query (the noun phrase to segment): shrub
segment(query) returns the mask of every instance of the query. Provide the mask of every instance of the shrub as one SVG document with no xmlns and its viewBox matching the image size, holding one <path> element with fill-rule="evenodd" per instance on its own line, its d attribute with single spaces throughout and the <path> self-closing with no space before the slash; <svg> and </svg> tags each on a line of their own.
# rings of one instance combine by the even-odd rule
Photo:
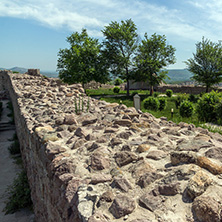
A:
<svg viewBox="0 0 222 222">
<path fill-rule="evenodd" d="M 158 98 L 159 102 L 159 110 L 161 111 L 165 109 L 167 104 L 167 99 L 163 97 L 159 97 L 161 98 Z"/>
<path fill-rule="evenodd" d="M 175 100 L 175 104 L 177 109 L 179 108 L 181 103 L 185 100 L 186 100 L 186 95 L 182 94 L 182 95 L 177 96 Z"/>
<path fill-rule="evenodd" d="M 20 154 L 20 145 L 18 140 L 14 140 L 13 142 L 8 149 L 11 155 Z"/>
<path fill-rule="evenodd" d="M 198 97 L 192 94 L 190 94 L 188 100 L 191 102 L 196 103 L 198 101 Z"/>
<path fill-rule="evenodd" d="M 134 97 L 137 93 L 138 94 L 137 90 L 136 92 L 135 90 L 131 95 Z"/>
<path fill-rule="evenodd" d="M 119 93 L 120 89 L 120 88 L 116 86 L 116 87 L 113 88 L 113 92 L 115 93 Z"/>
<path fill-rule="evenodd" d="M 118 78 L 114 80 L 114 85 L 117 86 L 123 83 L 123 81 L 119 78 Z"/>
<path fill-rule="evenodd" d="M 153 95 L 154 97 L 158 97 L 159 93 L 158 92 L 154 92 Z"/>
<path fill-rule="evenodd" d="M 166 94 L 168 97 L 172 97 L 173 93 L 174 92 L 170 89 L 168 89 L 166 90 Z"/>
<path fill-rule="evenodd" d="M 193 103 L 187 100 L 184 100 L 181 104 L 179 110 L 180 115 L 183 117 L 191 117 L 193 115 L 194 109 Z"/>
<path fill-rule="evenodd" d="M 220 101 L 220 98 L 218 93 L 214 91 L 212 91 L 212 92 L 204 94 L 198 101 L 197 105 L 197 109 L 198 119 L 202 121 L 208 122 L 212 122 L 216 121 L 217 117 L 217 107 Z"/>
<path fill-rule="evenodd" d="M 151 97 L 149 97 L 145 99 L 144 102 L 144 108 L 148 110 L 152 110 L 157 111 L 159 108 L 159 100 L 157 98 Z"/>
<path fill-rule="evenodd" d="M 220 101 L 216 106 L 217 120 L 217 121 L 221 126 L 222 124 L 222 101 Z"/>
</svg>

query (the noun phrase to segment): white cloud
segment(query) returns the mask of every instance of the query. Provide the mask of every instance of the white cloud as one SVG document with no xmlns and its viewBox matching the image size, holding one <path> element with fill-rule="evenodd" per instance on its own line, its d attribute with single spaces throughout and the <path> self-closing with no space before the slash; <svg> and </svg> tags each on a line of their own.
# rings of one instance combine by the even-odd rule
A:
<svg viewBox="0 0 222 222">
<path fill-rule="evenodd" d="M 157 33 L 169 35 L 190 40 L 200 40 L 202 36 L 211 37 L 216 39 L 218 38 L 217 33 L 219 30 L 218 26 L 222 19 L 222 1 L 211 0 L 211 1 L 204 0 L 182 1 L 180 3 L 184 5 L 184 9 L 174 7 L 174 9 L 167 7 L 167 3 L 164 5 L 159 5 L 155 4 L 155 1 L 137 0 L 127 0 L 129 1 L 121 0 L 47 0 L 49 1 L 41 0 L 9 0 L 1 0 L 0 5 L 0 16 L 4 16 L 27 19 L 32 19 L 37 21 L 46 26 L 49 26 L 57 29 L 65 27 L 72 31 L 81 31 L 82 27 L 87 28 L 88 32 L 96 37 L 101 36 L 100 30 L 111 21 L 116 20 L 118 21 L 132 18 L 142 35 L 145 32 L 157 32 Z M 197 17 L 201 15 L 203 17 Z"/>
</svg>

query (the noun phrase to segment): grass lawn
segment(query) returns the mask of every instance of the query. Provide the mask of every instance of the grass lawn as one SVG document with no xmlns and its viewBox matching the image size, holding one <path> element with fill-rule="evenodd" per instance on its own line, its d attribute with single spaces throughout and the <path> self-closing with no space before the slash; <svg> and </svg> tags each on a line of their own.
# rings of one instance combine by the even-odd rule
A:
<svg viewBox="0 0 222 222">
<path fill-rule="evenodd" d="M 89 95 L 93 95 L 91 96 L 98 95 L 112 95 L 125 94 L 128 92 L 125 90 L 120 90 L 120 92 L 119 93 L 115 93 L 114 94 L 113 89 L 108 89 L 101 88 L 97 89 L 86 89 L 86 94 Z M 130 90 L 130 94 L 134 93 L 135 92 L 141 94 L 145 94 L 149 95 L 149 90 Z M 114 85 L 113 88 L 115 87 Z"/>
</svg>

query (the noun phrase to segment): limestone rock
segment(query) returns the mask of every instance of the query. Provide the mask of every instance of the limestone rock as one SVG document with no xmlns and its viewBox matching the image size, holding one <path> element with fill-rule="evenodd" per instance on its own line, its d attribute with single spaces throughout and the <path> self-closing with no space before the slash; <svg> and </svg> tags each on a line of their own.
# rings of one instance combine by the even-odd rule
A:
<svg viewBox="0 0 222 222">
<path fill-rule="evenodd" d="M 117 137 L 127 140 L 129 139 L 129 137 L 133 134 L 130 132 L 122 132 L 118 134 Z"/>
<path fill-rule="evenodd" d="M 154 151 L 149 151 L 149 152 L 146 157 L 147 158 L 149 158 L 155 160 L 160 160 L 166 157 L 167 155 L 167 153 L 161 150 L 152 150 Z"/>
<path fill-rule="evenodd" d="M 179 193 L 180 193 L 180 183 L 176 182 L 167 184 L 159 185 L 158 188 L 159 192 L 161 195 L 172 196 L 173 196 Z"/>
<path fill-rule="evenodd" d="M 218 175 L 216 174 L 221 174 L 222 172 L 222 166 L 219 166 L 219 165 L 212 162 L 212 161 L 205 157 L 198 157 L 197 160 L 197 165 L 203 168 L 208 170 L 209 171 L 213 174 Z"/>
<path fill-rule="evenodd" d="M 126 119 L 122 119 L 120 120 L 115 120 L 114 123 L 115 124 L 122 126 L 131 126 L 132 124 L 131 120 Z"/>
<path fill-rule="evenodd" d="M 152 167 L 151 166 L 149 163 L 144 160 L 142 160 L 137 163 L 136 164 L 136 165 L 132 167 L 132 176 L 136 178 L 137 179 L 138 179 L 143 175 L 146 173 L 152 172 L 156 170 Z"/>
<path fill-rule="evenodd" d="M 97 122 L 97 118 L 92 118 L 90 119 L 85 120 L 82 122 L 82 126 L 87 126 L 85 125 L 93 124 Z"/>
<path fill-rule="evenodd" d="M 96 152 L 92 154 L 91 157 L 91 165 L 92 169 L 97 170 L 101 170 L 109 168 L 110 164 L 109 158 L 103 155 L 105 154 L 102 153 Z"/>
<path fill-rule="evenodd" d="M 105 216 L 101 213 L 96 212 L 96 213 L 89 217 L 89 218 L 88 222 L 108 222 L 108 221 Z"/>
<path fill-rule="evenodd" d="M 75 115 L 73 114 L 68 114 L 70 115 L 66 115 L 64 120 L 64 124 L 71 125 L 75 124 L 76 126 L 77 122 L 75 118 Z"/>
<path fill-rule="evenodd" d="M 138 159 L 137 154 L 136 156 L 133 152 L 127 151 L 120 151 L 122 152 L 117 152 L 114 157 L 116 162 L 119 167 L 120 165 L 120 167 L 128 164 L 132 162 L 133 161 Z"/>
<path fill-rule="evenodd" d="M 114 199 L 114 195 L 112 191 L 110 190 L 109 190 L 105 192 L 100 196 L 100 200 L 103 200 L 107 202 L 112 202 Z"/>
<path fill-rule="evenodd" d="M 141 188 L 145 188 L 153 182 L 161 177 L 156 171 L 150 171 L 152 172 L 147 172 L 140 177 L 137 183 Z"/>
<path fill-rule="evenodd" d="M 132 187 L 128 180 L 123 177 L 116 177 L 114 180 L 115 187 L 119 188 L 120 189 L 125 192 L 128 192 L 129 189 L 132 189 Z"/>
<path fill-rule="evenodd" d="M 81 127 L 77 128 L 74 135 L 75 135 L 82 138 L 82 137 L 86 137 L 86 135 L 85 131 L 81 128 L 79 128 Z"/>
<path fill-rule="evenodd" d="M 163 199 L 158 195 L 154 195 L 153 192 L 145 194 L 139 198 L 139 202 L 140 206 L 145 208 L 153 212 L 161 206 Z"/>
<path fill-rule="evenodd" d="M 102 183 L 107 182 L 108 182 L 112 181 L 112 176 L 109 174 L 95 174 L 91 176 L 91 182 L 89 183 L 94 184 Z"/>
<path fill-rule="evenodd" d="M 205 152 L 205 156 L 211 158 L 219 160 L 221 163 L 222 161 L 222 148 L 218 147 L 214 147 L 216 148 L 212 148 Z"/>
<path fill-rule="evenodd" d="M 137 150 L 136 151 L 140 153 L 148 151 L 150 149 L 150 145 L 146 144 L 140 144 L 137 148 Z"/>
<path fill-rule="evenodd" d="M 122 195 L 118 195 L 114 200 L 110 208 L 110 212 L 112 213 L 115 218 L 120 218 L 124 216 L 132 213 L 136 207 L 135 201 L 127 196 Z"/>
<path fill-rule="evenodd" d="M 173 151 L 172 153 L 171 151 L 170 158 L 171 156 L 171 161 L 172 165 L 183 164 L 196 163 L 197 158 L 196 154 L 192 152 L 182 151 Z"/>
<path fill-rule="evenodd" d="M 189 181 L 187 187 L 187 192 L 189 196 L 193 199 L 196 197 L 201 195 L 207 188 L 211 183 L 212 181 L 207 174 L 202 171 L 198 171 Z"/>
<path fill-rule="evenodd" d="M 122 144 L 122 143 L 121 139 L 117 138 L 113 138 L 110 142 L 110 145 L 113 147 L 117 145 Z"/>
<path fill-rule="evenodd" d="M 202 195 L 194 199 L 194 201 L 192 205 L 192 209 L 197 219 L 202 222 L 217 222 L 221 221 L 221 206 L 213 197 L 209 196 L 202 196 Z"/>
</svg>

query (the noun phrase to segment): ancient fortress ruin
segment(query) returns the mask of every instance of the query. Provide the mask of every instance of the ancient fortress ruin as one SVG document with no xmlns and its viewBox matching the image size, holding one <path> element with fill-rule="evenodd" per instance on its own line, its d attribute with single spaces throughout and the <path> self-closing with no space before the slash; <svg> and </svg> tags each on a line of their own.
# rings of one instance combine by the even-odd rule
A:
<svg viewBox="0 0 222 222">
<path fill-rule="evenodd" d="M 0 71 L 0 90 L 4 89 L 9 92 L 14 108 L 16 128 L 21 147 L 22 156 L 29 180 L 36 219 L 39 222 L 78 222 L 82 221 L 97 222 L 121 221 L 136 222 L 189 222 L 193 221 L 218 222 L 222 219 L 221 209 L 222 199 L 222 136 L 183 122 L 176 124 L 164 118 L 157 119 L 148 113 L 143 113 L 132 108 L 128 108 L 124 105 L 114 104 L 89 98 L 85 95 L 81 85 L 64 85 L 57 79 L 46 78 L 34 72 L 30 74 L 14 74 L 8 71 Z"/>
</svg>

